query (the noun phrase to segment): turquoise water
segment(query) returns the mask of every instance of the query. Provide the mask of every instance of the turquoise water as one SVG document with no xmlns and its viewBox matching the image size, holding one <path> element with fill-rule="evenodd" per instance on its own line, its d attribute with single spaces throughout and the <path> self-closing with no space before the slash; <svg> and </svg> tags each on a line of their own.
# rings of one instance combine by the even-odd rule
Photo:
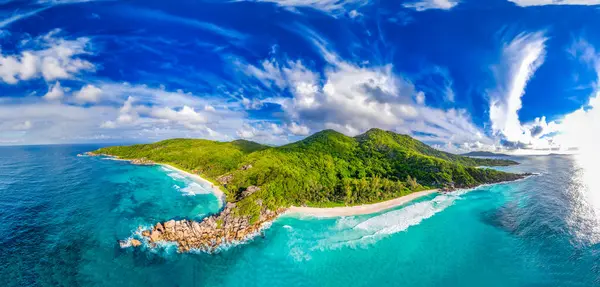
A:
<svg viewBox="0 0 600 287">
<path fill-rule="evenodd" d="M 594 180 L 598 173 L 572 156 L 553 156 L 517 158 L 523 165 L 502 169 L 536 172 L 540 174 L 518 182 L 491 186 L 445 195 L 433 195 L 393 210 L 373 215 L 327 219 L 288 217 L 280 218 L 261 236 L 242 246 L 233 247 L 216 254 L 178 254 L 172 246 L 157 250 L 139 249 L 120 249 L 116 240 L 129 237 L 138 227 L 173 218 L 200 218 L 219 209 L 219 202 L 207 189 L 162 167 L 133 166 L 125 162 L 88 157 L 75 157 L 79 153 L 97 148 L 97 146 L 0 147 L 0 280 L 10 286 L 386 286 L 600 286 L 600 201 Z"/>
</svg>

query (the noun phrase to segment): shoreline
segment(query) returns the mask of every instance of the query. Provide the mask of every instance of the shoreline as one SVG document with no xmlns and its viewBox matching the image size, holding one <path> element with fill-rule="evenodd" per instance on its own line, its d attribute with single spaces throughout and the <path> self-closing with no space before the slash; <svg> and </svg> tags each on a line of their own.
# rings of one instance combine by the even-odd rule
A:
<svg viewBox="0 0 600 287">
<path fill-rule="evenodd" d="M 328 218 L 349 216 L 364 215 L 380 212 L 392 209 L 405 204 L 422 197 L 437 193 L 438 193 L 442 190 L 438 188 L 411 193 L 400 197 L 385 201 L 371 204 L 364 204 L 355 206 L 335 207 L 302 207 L 292 206 L 285 211 L 281 216 L 292 216 L 296 215 L 320 218 Z M 502 184 L 512 183 L 524 180 L 538 174 L 532 173 L 518 179 L 493 183 L 483 184 L 470 188 L 460 188 L 449 192 L 451 193 L 460 190 L 465 190 L 469 191 L 484 187 Z"/>
<path fill-rule="evenodd" d="M 155 163 L 161 166 L 179 173 L 190 179 L 195 182 L 201 184 L 204 188 L 204 185 L 209 185 L 212 187 L 208 189 L 216 196 L 220 203 L 220 207 L 223 207 L 226 203 L 226 196 L 224 192 L 220 190 L 218 186 L 208 180 L 203 178 L 199 175 L 190 173 L 184 170 L 180 169 L 168 164 L 160 163 Z"/>
<path fill-rule="evenodd" d="M 326 218 L 348 216 L 363 215 L 375 213 L 391 209 L 408 203 L 416 199 L 436 193 L 440 192 L 440 189 L 432 189 L 411 193 L 397 198 L 377 203 L 343 207 L 317 208 L 319 207 L 302 207 L 292 206 L 285 211 L 285 215 L 293 215 L 298 214 L 298 215 L 322 218 Z"/>
<path fill-rule="evenodd" d="M 206 179 L 196 174 L 191 173 L 181 169 L 168 164 L 152 162 L 152 164 L 141 164 L 144 165 L 158 165 L 176 172 L 188 178 L 204 187 L 204 185 L 210 185 L 209 191 L 216 196 L 219 201 L 221 209 L 226 203 L 226 195 L 218 186 Z M 140 165 L 133 163 L 133 159 L 123 159 L 115 156 L 102 154 L 91 154 L 94 156 L 103 156 L 110 160 L 121 161 L 125 161 L 135 165 Z"/>
</svg>

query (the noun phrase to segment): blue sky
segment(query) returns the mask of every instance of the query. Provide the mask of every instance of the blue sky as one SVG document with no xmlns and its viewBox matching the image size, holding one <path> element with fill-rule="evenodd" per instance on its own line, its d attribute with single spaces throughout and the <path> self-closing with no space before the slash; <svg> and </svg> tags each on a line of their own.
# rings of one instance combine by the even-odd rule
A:
<svg viewBox="0 0 600 287">
<path fill-rule="evenodd" d="M 28 144 L 102 142 L 146 142 L 175 137 L 196 137 L 223 140 L 242 138 L 270 144 L 283 144 L 329 127 L 352 136 L 376 127 L 407 134 L 447 151 L 494 150 L 529 153 L 566 151 L 595 145 L 600 127 L 600 113 L 596 98 L 600 68 L 600 33 L 600 0 L 488 0 L 466 0 L 380 1 L 364 0 L 166 1 L 5 1 L 0 1 L 0 144 Z"/>
</svg>

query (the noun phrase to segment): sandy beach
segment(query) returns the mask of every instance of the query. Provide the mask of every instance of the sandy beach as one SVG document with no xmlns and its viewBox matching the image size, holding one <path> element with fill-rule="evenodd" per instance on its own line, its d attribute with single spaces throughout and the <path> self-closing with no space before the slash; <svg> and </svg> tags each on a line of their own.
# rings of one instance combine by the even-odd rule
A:
<svg viewBox="0 0 600 287">
<path fill-rule="evenodd" d="M 330 217 L 349 216 L 369 214 L 378 212 L 393 208 L 402 205 L 418 198 L 438 192 L 440 189 L 431 189 L 412 193 L 401 197 L 386 201 L 372 204 L 344 207 L 321 208 L 309 207 L 301 207 L 291 206 L 286 212 L 286 214 L 297 214 L 325 218 Z"/>
<path fill-rule="evenodd" d="M 210 190 L 220 201 L 222 207 L 225 203 L 226 196 L 224 192 L 220 190 L 220 188 L 216 185 L 215 185 L 211 182 L 203 178 L 198 175 L 190 173 L 170 165 L 166 164 L 159 164 L 162 166 L 180 173 L 185 176 L 195 181 L 203 186 L 211 186 Z"/>
</svg>

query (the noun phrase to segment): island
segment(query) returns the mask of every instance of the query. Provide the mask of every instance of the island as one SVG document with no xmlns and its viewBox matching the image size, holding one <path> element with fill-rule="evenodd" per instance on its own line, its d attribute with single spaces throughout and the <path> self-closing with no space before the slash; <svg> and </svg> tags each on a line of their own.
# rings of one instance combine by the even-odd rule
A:
<svg viewBox="0 0 600 287">
<path fill-rule="evenodd" d="M 439 190 L 450 191 L 457 188 L 469 188 L 484 184 L 517 180 L 529 175 L 508 173 L 479 166 L 503 166 L 519 164 L 514 161 L 503 159 L 472 158 L 440 151 L 408 136 L 378 129 L 372 129 L 354 138 L 332 130 L 323 130 L 299 141 L 278 147 L 268 146 L 245 140 L 222 142 L 199 139 L 172 139 L 150 144 L 142 144 L 101 148 L 88 154 L 108 156 L 129 161 L 135 164 L 165 164 L 201 177 L 211 182 L 224 196 L 225 203 L 221 211 L 200 221 L 188 220 L 170 220 L 156 223 L 152 228 L 140 231 L 141 236 L 134 243 L 139 246 L 140 241 L 145 241 L 151 246 L 164 242 L 176 243 L 180 252 L 195 250 L 212 252 L 224 245 L 230 245 L 245 241 L 260 233 L 263 228 L 289 209 L 296 212 L 312 208 L 338 208 L 343 216 L 351 213 L 345 207 L 375 204 L 380 208 L 390 208 L 404 201 L 398 198 L 411 194 L 415 197 Z"/>
</svg>

